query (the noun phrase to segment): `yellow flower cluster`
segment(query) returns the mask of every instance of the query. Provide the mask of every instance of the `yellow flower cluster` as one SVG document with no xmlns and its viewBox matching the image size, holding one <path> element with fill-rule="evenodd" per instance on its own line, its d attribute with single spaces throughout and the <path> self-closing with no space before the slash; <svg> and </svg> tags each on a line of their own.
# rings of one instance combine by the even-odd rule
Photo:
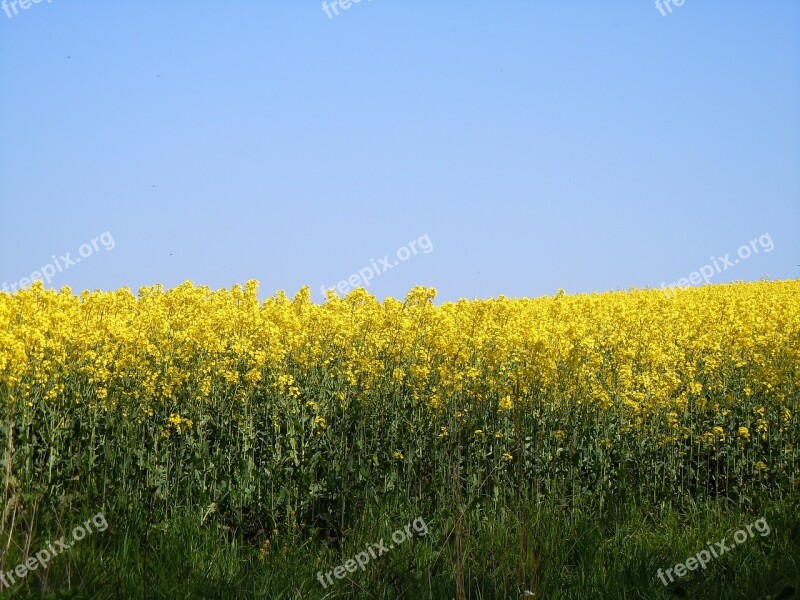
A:
<svg viewBox="0 0 800 600">
<path fill-rule="evenodd" d="M 127 398 L 140 403 L 187 394 L 198 400 L 207 400 L 217 393 L 234 393 L 244 400 L 266 380 L 279 392 L 295 399 L 304 395 L 297 373 L 315 366 L 336 370 L 365 397 L 378 386 L 403 386 L 438 406 L 449 395 L 479 400 L 494 395 L 501 411 L 511 411 L 515 399 L 531 395 L 557 402 L 591 402 L 606 408 L 616 406 L 634 415 L 655 410 L 680 413 L 691 400 L 724 394 L 726 407 L 754 394 L 785 402 L 789 386 L 799 384 L 797 331 L 800 318 L 800 281 L 724 285 L 682 290 L 670 298 L 656 290 L 514 300 L 503 298 L 432 305 L 433 290 L 415 287 L 404 301 L 389 299 L 382 303 L 359 288 L 344 298 L 331 297 L 323 306 L 312 304 L 307 287 L 290 300 L 282 292 L 262 303 L 257 298 L 257 283 L 252 281 L 244 287 L 215 291 L 187 283 L 167 292 L 159 286 L 140 289 L 138 297 L 127 289 L 111 292 L 44 291 L 40 286 L 12 295 L 0 293 L 0 382 L 22 399 L 38 392 L 47 400 L 73 394 L 66 389 L 70 379 L 79 374 L 95 401 L 110 408 Z"/>
<path fill-rule="evenodd" d="M 193 428 L 193 421 L 183 417 L 176 413 L 172 413 L 169 417 L 166 425 L 162 433 L 162 437 L 169 438 L 172 432 L 179 434 Z"/>
</svg>

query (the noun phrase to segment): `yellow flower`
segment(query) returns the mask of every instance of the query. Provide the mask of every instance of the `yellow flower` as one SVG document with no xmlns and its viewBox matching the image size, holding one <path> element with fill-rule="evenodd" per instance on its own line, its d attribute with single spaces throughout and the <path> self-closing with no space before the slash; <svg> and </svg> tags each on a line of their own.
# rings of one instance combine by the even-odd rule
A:
<svg viewBox="0 0 800 600">
<path fill-rule="evenodd" d="M 757 470 L 762 471 L 767 469 L 767 465 L 762 461 L 757 461 L 754 466 Z"/>
<path fill-rule="evenodd" d="M 508 452 L 504 452 L 501 456 L 501 459 L 504 461 L 509 462 L 513 460 L 513 456 L 509 453 Z"/>
<path fill-rule="evenodd" d="M 444 426 L 440 426 L 440 432 L 438 435 L 439 438 L 443 438 L 449 436 L 448 428 Z"/>
<path fill-rule="evenodd" d="M 404 454 L 400 451 L 394 451 L 392 455 L 396 460 L 400 460 L 400 461 L 404 460 Z"/>
<path fill-rule="evenodd" d="M 673 411 L 668 413 L 667 420 L 668 426 L 675 429 L 679 428 L 678 414 Z"/>
<path fill-rule="evenodd" d="M 270 551 L 271 543 L 269 539 L 265 539 L 259 550 L 259 558 L 262 562 L 265 560 Z"/>
<path fill-rule="evenodd" d="M 321 429 L 325 429 L 327 427 L 327 423 L 325 417 L 318 415 L 317 415 L 314 420 L 315 425 L 319 428 Z M 340 424 L 339 427 L 341 426 Z"/>
<path fill-rule="evenodd" d="M 164 430 L 161 435 L 166 438 L 169 437 L 170 431 L 172 429 L 179 434 L 186 430 L 193 428 L 193 421 L 183 417 L 176 413 L 171 413 L 168 419 Z"/>
<path fill-rule="evenodd" d="M 473 434 L 479 437 L 485 437 L 485 435 L 484 431 L 480 429 L 476 429 Z"/>
<path fill-rule="evenodd" d="M 750 439 L 750 433 L 748 428 L 743 426 L 741 426 L 740 428 L 739 426 L 737 433 L 737 437 L 741 440 L 745 441 L 749 441 Z"/>
<path fill-rule="evenodd" d="M 507 395 L 499 401 L 498 407 L 500 411 L 510 411 L 513 407 L 513 401 L 510 395 Z"/>
</svg>

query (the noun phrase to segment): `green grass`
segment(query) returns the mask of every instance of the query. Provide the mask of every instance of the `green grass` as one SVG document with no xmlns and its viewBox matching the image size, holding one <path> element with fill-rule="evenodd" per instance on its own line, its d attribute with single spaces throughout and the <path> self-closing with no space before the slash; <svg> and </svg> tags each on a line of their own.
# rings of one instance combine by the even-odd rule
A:
<svg viewBox="0 0 800 600">
<path fill-rule="evenodd" d="M 201 523 L 202 515 L 177 513 L 167 520 L 148 524 L 143 511 L 133 514 L 108 510 L 109 529 L 95 532 L 53 560 L 45 575 L 35 571 L 3 598 L 438 598 L 455 598 L 459 588 L 463 599 L 521 598 L 526 589 L 537 595 L 527 597 L 555 599 L 615 598 L 739 598 L 748 600 L 774 598 L 786 588 L 800 589 L 800 513 L 797 501 L 762 499 L 745 512 L 719 501 L 707 501 L 689 510 L 607 503 L 602 510 L 591 500 L 525 500 L 509 511 L 483 503 L 464 504 L 460 511 L 446 506 L 427 514 L 395 497 L 394 501 L 351 515 L 350 526 L 334 541 L 302 530 L 272 537 L 270 553 L 259 559 L 259 544 L 233 533 L 212 516 Z M 666 569 L 704 549 L 707 543 L 719 541 L 763 516 L 771 527 L 768 536 L 758 535 L 665 588 L 656 575 L 659 568 Z M 428 527 L 428 535 L 413 537 L 351 574 L 324 589 L 316 577 L 355 556 L 369 544 L 390 540 L 393 531 L 421 516 Z M 13 551 L 6 561 L 7 571 L 16 563 Z"/>
</svg>

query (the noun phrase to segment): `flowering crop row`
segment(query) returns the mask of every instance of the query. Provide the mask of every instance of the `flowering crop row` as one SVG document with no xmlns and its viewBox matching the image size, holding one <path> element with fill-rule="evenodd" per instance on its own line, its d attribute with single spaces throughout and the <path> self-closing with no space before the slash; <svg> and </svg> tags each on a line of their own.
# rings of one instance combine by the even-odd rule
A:
<svg viewBox="0 0 800 600">
<path fill-rule="evenodd" d="M 129 503 L 145 500 L 166 512 L 176 505 L 215 506 L 224 522 L 254 530 L 271 530 L 280 522 L 324 531 L 342 524 L 341 513 L 393 490 L 407 497 L 433 498 L 458 482 L 466 494 L 491 501 L 523 489 L 541 494 L 589 494 L 638 493 L 652 498 L 706 495 L 744 499 L 753 488 L 795 494 L 800 482 L 797 417 L 800 370 L 800 280 L 721 285 L 682 290 L 669 297 L 655 290 L 525 299 L 502 298 L 434 304 L 435 290 L 415 287 L 404 300 L 379 301 L 361 289 L 314 305 L 307 287 L 290 299 L 281 292 L 261 303 L 255 282 L 218 292 L 187 283 L 169 291 L 156 287 L 76 294 L 34 288 L 0 296 L 0 395 L 6 463 L 13 472 L 15 490 L 53 501 L 73 493 L 107 502 L 111 491 Z"/>
</svg>

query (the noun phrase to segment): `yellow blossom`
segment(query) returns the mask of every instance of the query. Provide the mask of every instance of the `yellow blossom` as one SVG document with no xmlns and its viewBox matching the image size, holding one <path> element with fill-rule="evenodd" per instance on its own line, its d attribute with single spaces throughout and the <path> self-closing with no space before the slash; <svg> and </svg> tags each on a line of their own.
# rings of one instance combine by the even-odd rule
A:
<svg viewBox="0 0 800 600">
<path fill-rule="evenodd" d="M 499 401 L 498 407 L 500 411 L 510 411 L 513 407 L 513 401 L 510 395 L 506 395 Z"/>
</svg>

